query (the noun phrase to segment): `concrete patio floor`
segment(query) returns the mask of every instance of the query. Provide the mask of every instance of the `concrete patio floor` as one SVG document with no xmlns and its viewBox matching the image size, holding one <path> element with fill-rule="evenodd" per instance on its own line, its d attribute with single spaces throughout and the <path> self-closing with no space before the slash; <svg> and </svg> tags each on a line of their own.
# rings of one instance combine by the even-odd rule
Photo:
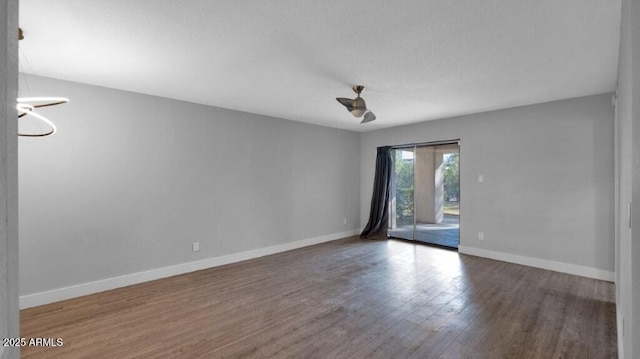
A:
<svg viewBox="0 0 640 359">
<path fill-rule="evenodd" d="M 400 225 L 393 229 L 388 229 L 388 235 L 392 237 L 410 240 L 415 240 L 421 242 L 443 246 L 457 249 L 459 244 L 459 216 L 445 215 L 443 222 L 439 224 L 421 223 L 416 223 L 416 239 L 413 238 L 413 227 L 411 224 L 405 225 Z"/>
</svg>

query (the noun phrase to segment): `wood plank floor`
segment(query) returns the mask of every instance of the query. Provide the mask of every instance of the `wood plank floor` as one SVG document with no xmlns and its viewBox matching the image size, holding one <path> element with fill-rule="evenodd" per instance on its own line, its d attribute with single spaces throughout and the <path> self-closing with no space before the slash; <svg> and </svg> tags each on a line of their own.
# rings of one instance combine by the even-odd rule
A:
<svg viewBox="0 0 640 359">
<path fill-rule="evenodd" d="M 63 338 L 62 347 L 24 347 L 23 358 L 423 358 L 617 358 L 614 286 L 610 283 L 460 254 L 456 252 L 403 241 L 367 241 L 353 237 L 261 258 L 173 277 L 21 311 L 21 336 Z"/>
</svg>

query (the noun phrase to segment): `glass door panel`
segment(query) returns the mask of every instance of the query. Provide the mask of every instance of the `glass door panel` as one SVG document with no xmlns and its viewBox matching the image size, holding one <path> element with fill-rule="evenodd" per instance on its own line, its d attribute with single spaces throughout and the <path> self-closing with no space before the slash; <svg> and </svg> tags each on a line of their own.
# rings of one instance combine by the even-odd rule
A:
<svg viewBox="0 0 640 359">
<path fill-rule="evenodd" d="M 388 232 L 390 236 L 404 239 L 413 240 L 415 228 L 414 223 L 415 218 L 414 214 L 415 210 L 414 203 L 414 176 L 415 148 L 394 149 L 394 169 L 392 179 L 392 197 L 390 203 L 390 220 Z"/>
</svg>

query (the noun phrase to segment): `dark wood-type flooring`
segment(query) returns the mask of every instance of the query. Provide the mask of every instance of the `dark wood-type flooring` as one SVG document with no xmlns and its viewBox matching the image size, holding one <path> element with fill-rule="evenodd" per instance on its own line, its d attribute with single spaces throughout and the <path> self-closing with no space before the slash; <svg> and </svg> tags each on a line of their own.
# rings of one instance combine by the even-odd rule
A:
<svg viewBox="0 0 640 359">
<path fill-rule="evenodd" d="M 63 338 L 62 347 L 24 347 L 23 358 L 430 358 L 617 358 L 614 287 L 611 283 L 465 255 L 453 251 L 402 241 L 367 241 L 353 237 L 247 261 L 195 272 L 21 311 L 21 336 Z"/>
</svg>

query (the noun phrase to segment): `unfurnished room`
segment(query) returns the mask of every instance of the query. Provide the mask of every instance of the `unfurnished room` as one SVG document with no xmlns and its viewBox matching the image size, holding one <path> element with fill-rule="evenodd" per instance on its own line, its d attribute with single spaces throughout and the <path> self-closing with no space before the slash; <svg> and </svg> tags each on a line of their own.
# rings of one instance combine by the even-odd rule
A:
<svg viewBox="0 0 640 359">
<path fill-rule="evenodd" d="M 640 358 L 640 72 L 640 0 L 505 1 L 335 1 L 3 0 L 0 11 L 0 359 L 45 358 Z"/>
</svg>

